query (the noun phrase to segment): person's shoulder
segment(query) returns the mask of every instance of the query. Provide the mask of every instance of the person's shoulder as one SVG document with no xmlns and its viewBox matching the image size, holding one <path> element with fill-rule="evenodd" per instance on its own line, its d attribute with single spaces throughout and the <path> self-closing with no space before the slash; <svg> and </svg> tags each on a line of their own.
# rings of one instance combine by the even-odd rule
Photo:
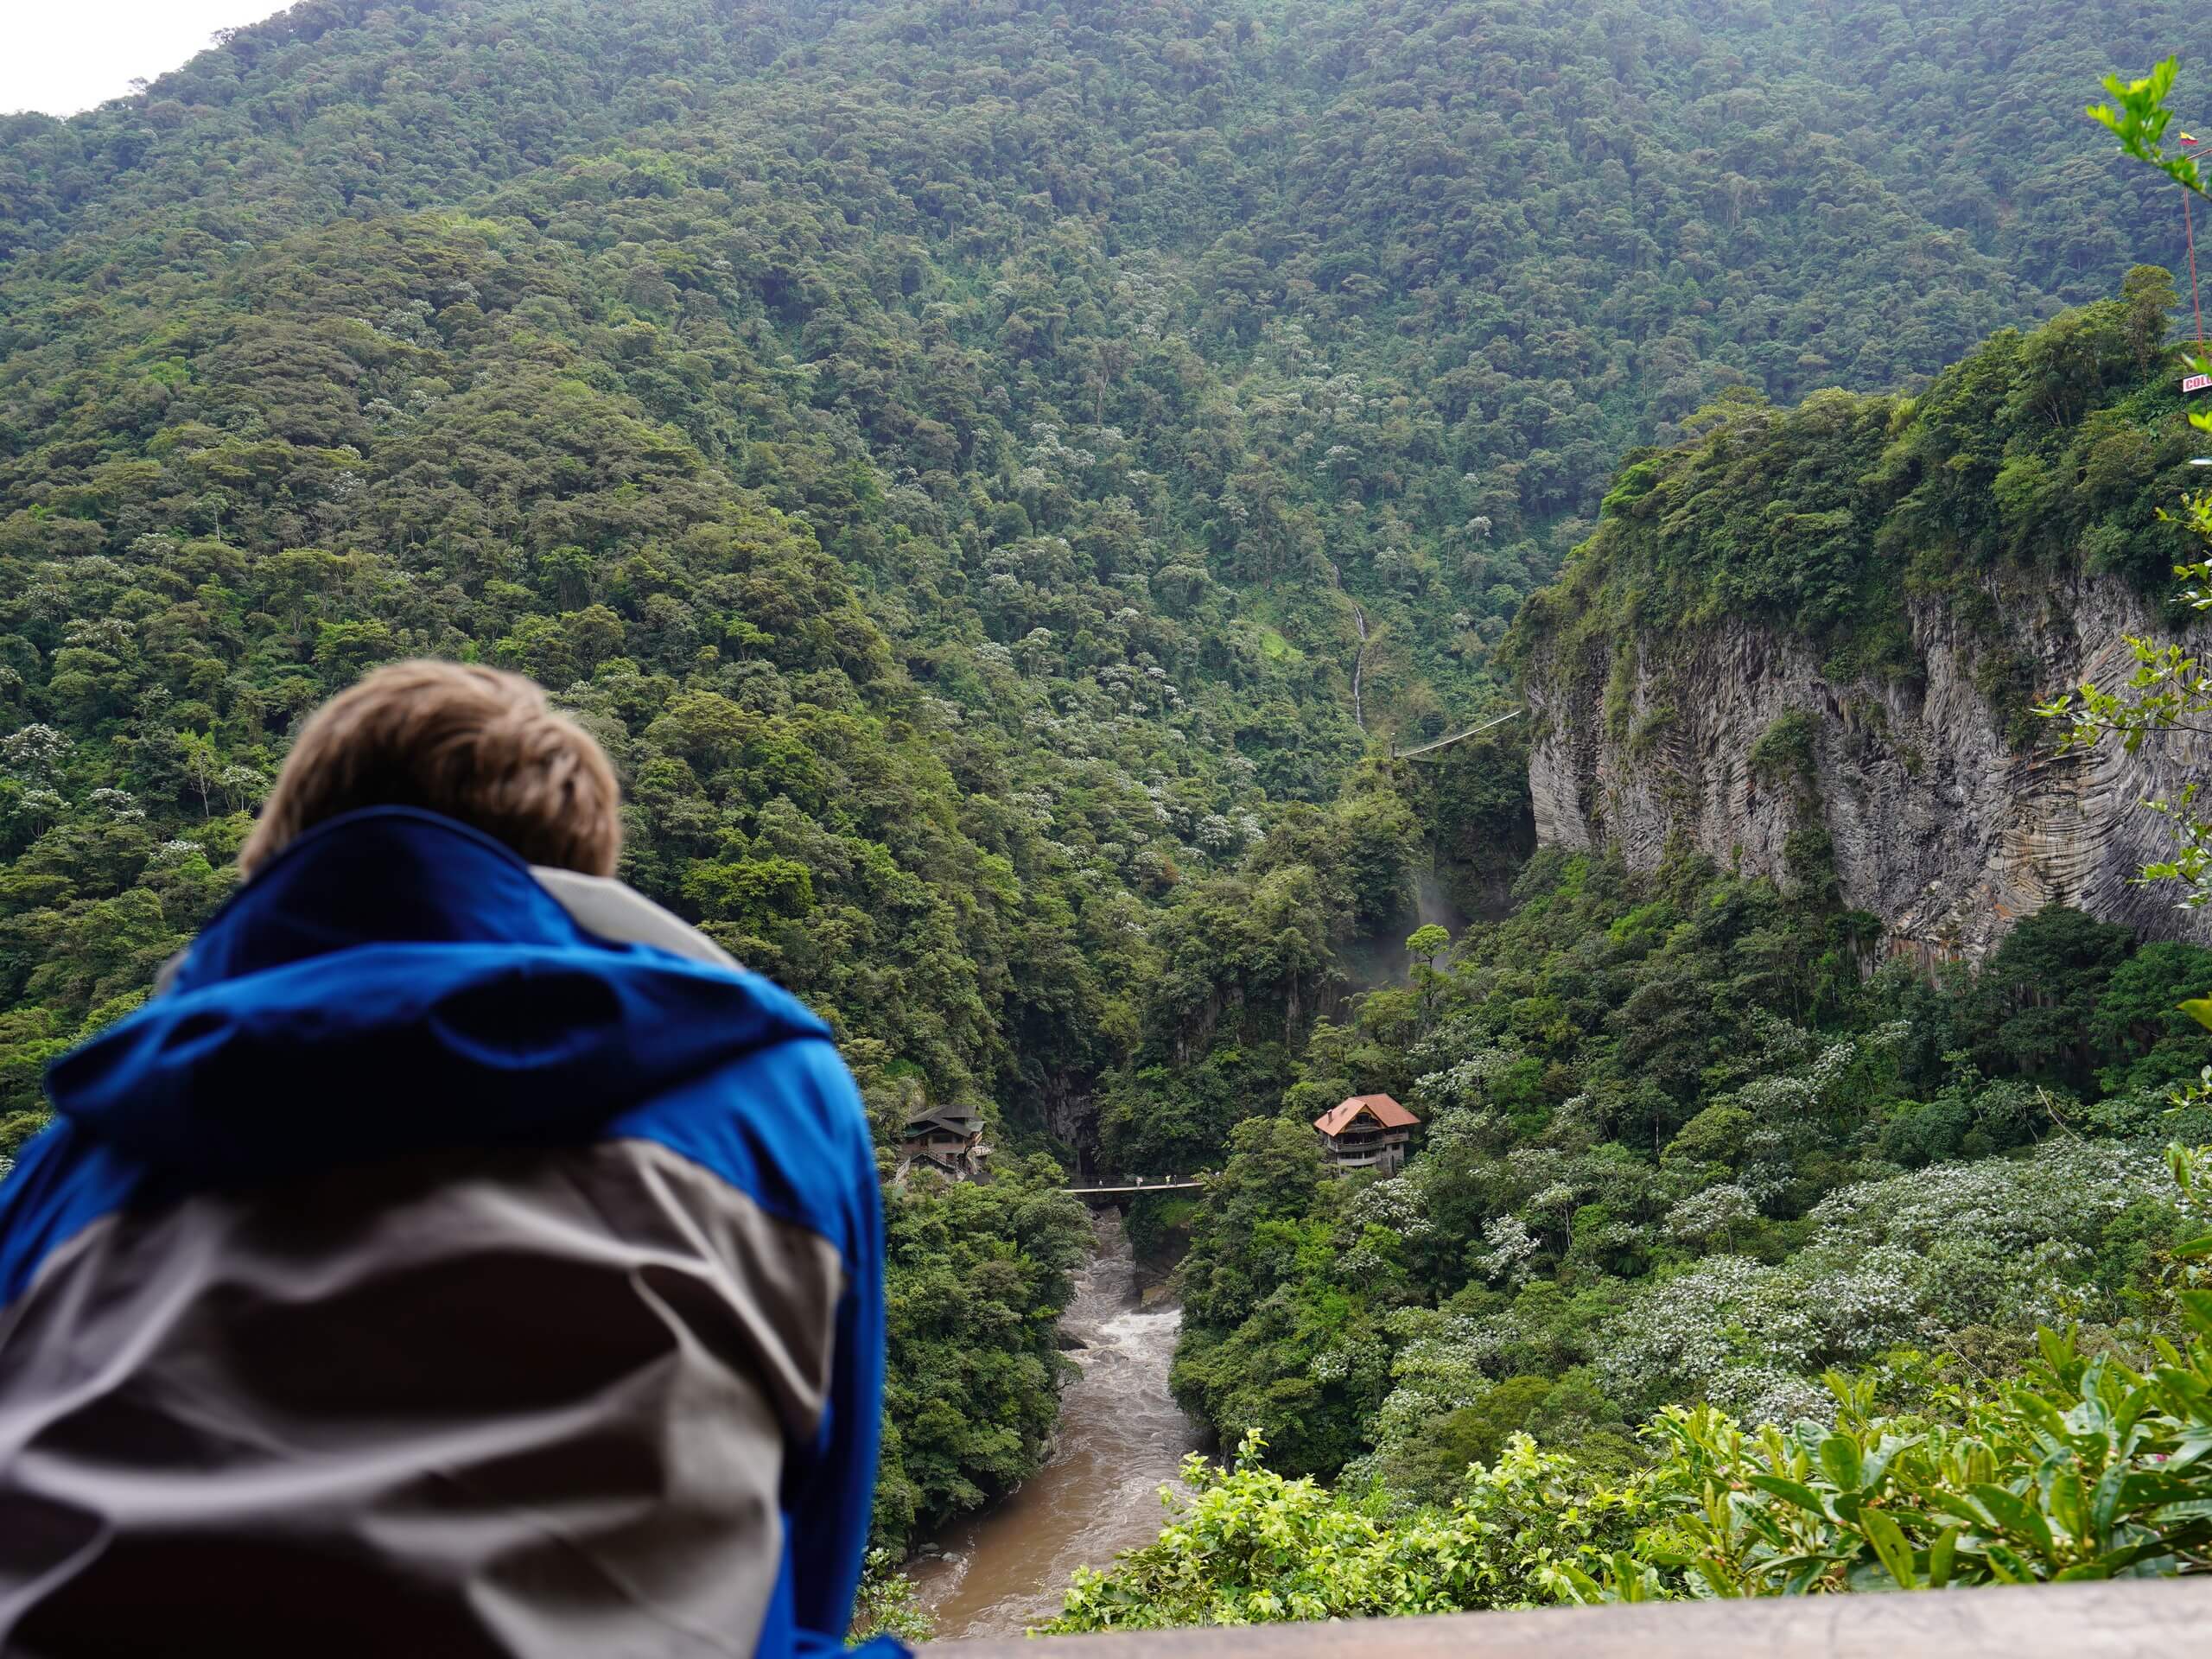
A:
<svg viewBox="0 0 2212 1659">
<path fill-rule="evenodd" d="M 684 958 L 736 970 L 740 963 L 712 939 L 658 904 L 616 879 L 543 866 L 532 866 L 531 876 L 563 908 L 576 926 L 597 939 L 613 943 L 645 944 Z"/>
<path fill-rule="evenodd" d="M 144 1185 L 144 1171 L 130 1160 L 118 1158 L 62 1121 L 51 1124 L 25 1147 L 0 1189 L 0 1313 L 13 1306 L 54 1257 L 96 1224 L 123 1211 Z"/>
<path fill-rule="evenodd" d="M 775 1215 L 818 1231 L 845 1249 L 855 1238 L 861 1209 L 875 1199 L 874 1154 L 867 1114 L 855 1084 L 825 1029 L 790 995 L 755 974 L 743 975 L 757 999 L 788 1005 L 792 1015 L 769 1040 L 689 1078 L 666 1086 L 607 1125 L 607 1139 L 648 1141 L 699 1166 Z"/>
</svg>

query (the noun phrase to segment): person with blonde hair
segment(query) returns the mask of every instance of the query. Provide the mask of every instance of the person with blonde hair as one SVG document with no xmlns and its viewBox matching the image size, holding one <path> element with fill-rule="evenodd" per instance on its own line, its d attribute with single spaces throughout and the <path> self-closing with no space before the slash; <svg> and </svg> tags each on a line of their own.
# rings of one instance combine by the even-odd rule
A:
<svg viewBox="0 0 2212 1659">
<path fill-rule="evenodd" d="M 478 666 L 409 661 L 371 673 L 308 720 L 238 860 L 247 879 L 138 1011 L 56 1062 L 48 1077 L 56 1116 L 0 1191 L 0 1649 L 9 1652 L 676 1656 L 832 1652 L 842 1646 L 869 1525 L 882 1387 L 881 1221 L 872 1146 L 858 1096 L 819 1019 L 613 877 L 622 836 L 618 782 L 601 747 L 527 679 Z"/>
</svg>

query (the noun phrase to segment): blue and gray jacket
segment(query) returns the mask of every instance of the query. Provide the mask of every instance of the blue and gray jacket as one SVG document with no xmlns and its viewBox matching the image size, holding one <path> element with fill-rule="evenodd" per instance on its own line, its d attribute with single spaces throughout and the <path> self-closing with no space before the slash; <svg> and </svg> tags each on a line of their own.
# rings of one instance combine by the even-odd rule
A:
<svg viewBox="0 0 2212 1659">
<path fill-rule="evenodd" d="M 410 809 L 374 809 L 318 827 L 276 857 L 217 915 L 153 1002 L 55 1064 L 48 1080 L 58 1116 L 0 1188 L 0 1651 L 26 1653 L 729 1656 L 830 1652 L 842 1643 L 869 1522 L 882 1386 L 881 1216 L 869 1134 L 853 1084 L 818 1019 L 625 888 L 532 870 L 500 844 L 454 822 Z"/>
</svg>

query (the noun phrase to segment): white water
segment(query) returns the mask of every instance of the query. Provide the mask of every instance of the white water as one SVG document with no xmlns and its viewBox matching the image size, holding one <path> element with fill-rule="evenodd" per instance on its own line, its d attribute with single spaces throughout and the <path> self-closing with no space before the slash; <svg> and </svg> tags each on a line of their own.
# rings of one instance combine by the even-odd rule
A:
<svg viewBox="0 0 2212 1659">
<path fill-rule="evenodd" d="M 918 1560 L 909 1569 L 944 1638 L 1017 1635 L 1058 1613 L 1068 1580 L 1078 1566 L 1108 1567 L 1117 1552 L 1151 1542 L 1165 1522 L 1158 1489 L 1176 1476 L 1183 1454 L 1198 1447 L 1197 1432 L 1167 1393 L 1167 1373 L 1179 1330 L 1179 1308 L 1140 1308 L 1137 1277 L 1120 1215 L 1109 1209 L 1097 1217 L 1097 1251 L 1081 1273 L 1061 1329 L 1083 1373 L 1063 1391 L 1057 1440 L 1050 1459 L 1038 1475 L 990 1510 L 948 1528 L 932 1547 L 944 1554 Z"/>
</svg>

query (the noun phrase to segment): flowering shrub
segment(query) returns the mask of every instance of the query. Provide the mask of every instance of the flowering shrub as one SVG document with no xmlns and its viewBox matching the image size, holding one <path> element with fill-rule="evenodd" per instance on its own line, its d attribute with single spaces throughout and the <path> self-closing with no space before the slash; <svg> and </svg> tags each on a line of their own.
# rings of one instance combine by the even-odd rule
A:
<svg viewBox="0 0 2212 1659">
<path fill-rule="evenodd" d="M 1567 1565 L 1628 1548 L 1648 1502 L 1636 1484 L 1618 1491 L 1594 1491 L 1570 1459 L 1539 1451 L 1527 1435 L 1515 1437 L 1494 1467 L 1471 1471 L 1465 1493 L 1451 1505 L 1392 1522 L 1368 1506 L 1305 1479 L 1287 1479 L 1263 1466 L 1264 1440 L 1255 1431 L 1243 1436 L 1232 1466 L 1218 1466 L 1195 1454 L 1183 1466 L 1188 1497 L 1161 1491 L 1173 1519 L 1154 1544 L 1122 1555 L 1110 1573 L 1079 1570 L 1049 1634 L 1436 1612 L 1538 1605 L 1555 1601 Z"/>
<path fill-rule="evenodd" d="M 1758 1219 L 1759 1211 L 1749 1192 L 1741 1185 L 1726 1182 L 1692 1195 L 1675 1204 L 1665 1217 L 1664 1228 L 1669 1236 L 1695 1246 L 1717 1242 L 1725 1243 L 1734 1234 Z"/>
<path fill-rule="evenodd" d="M 1079 1571 L 1050 1634 L 1461 1611 L 1540 1604 L 1821 1592 L 2159 1575 L 2212 1569 L 2212 1291 L 2190 1287 L 2176 1293 L 2188 1343 L 2158 1342 L 2154 1362 L 2140 1371 L 2044 1330 L 2040 1361 L 2023 1381 L 1929 1419 L 1876 1415 L 1872 1386 L 1829 1374 L 1828 1424 L 1808 1420 L 1751 1431 L 1713 1406 L 1666 1408 L 1652 1425 L 1659 1462 L 1611 1483 L 1516 1434 L 1492 1466 L 1474 1465 L 1452 1503 L 1394 1518 L 1381 1493 L 1357 1498 L 1266 1470 L 1258 1432 L 1245 1435 L 1232 1468 L 1186 1459 L 1187 1498 L 1161 1493 L 1173 1516 L 1155 1543 L 1123 1555 L 1110 1573 Z M 2212 1256 L 2212 1235 L 2189 1248 Z"/>
<path fill-rule="evenodd" d="M 2110 1293 L 2090 1282 L 2091 1262 L 2115 1220 L 2139 1211 L 2154 1232 L 2179 1226 L 2170 1173 L 2155 1154 L 2123 1145 L 2067 1141 L 2049 1145 L 2031 1158 L 1948 1165 L 1838 1189 L 1814 1210 L 1806 1247 L 1777 1267 L 1733 1255 L 1709 1255 L 1675 1277 L 1644 1286 L 1602 1334 L 1597 1364 L 1611 1392 L 1627 1402 L 1706 1401 L 1756 1420 L 1827 1416 L 1815 1378 L 1829 1365 L 1864 1363 L 1903 1344 L 1946 1346 L 1959 1330 L 1979 1324 L 2019 1331 L 2120 1314 Z M 1720 1185 L 1678 1203 L 1664 1224 L 1671 1233 L 1717 1228 L 1712 1217 L 1749 1220 L 1741 1189 Z"/>
<path fill-rule="evenodd" d="M 2122 1144 L 2066 1140 L 2048 1143 L 2029 1161 L 1992 1160 L 1943 1165 L 1897 1178 L 1845 1186 L 1830 1194 L 1810 1213 L 1812 1221 L 1838 1238 L 1925 1250 L 1961 1236 L 1985 1239 L 2002 1252 L 2024 1249 L 2050 1239 L 2092 1243 L 2102 1222 L 2146 1193 L 2164 1192 L 2167 1182 L 2161 1158 L 2150 1149 Z"/>
<path fill-rule="evenodd" d="M 2042 1360 L 2026 1380 L 1966 1405 L 1955 1421 L 1894 1422 L 1867 1414 L 1867 1391 L 1831 1378 L 1841 1419 L 1833 1429 L 1810 1422 L 1750 1433 L 1712 1408 L 1668 1408 L 1655 1426 L 1667 1451 L 1649 1493 L 1665 1516 L 1593 1574 L 1575 1565 L 1560 1571 L 1568 1595 L 1585 1602 L 1676 1594 L 1724 1596 L 2162 1575 L 2212 1568 L 2212 1292 L 2183 1291 L 2178 1306 L 2193 1334 L 2186 1348 L 2160 1341 L 2156 1362 L 2140 1373 L 2109 1357 L 2084 1358 L 2070 1338 L 2041 1332 Z"/>
<path fill-rule="evenodd" d="M 1838 1187 L 1808 1216 L 1802 1248 L 1779 1263 L 1718 1255 L 1626 1293 L 1597 1331 L 1599 1380 L 1613 1391 L 1665 1400 L 1646 1429 L 1653 1460 L 1614 1474 L 1516 1433 L 1457 1483 L 1435 1465 L 1501 1423 L 1563 1424 L 1573 1394 L 1611 1409 L 1589 1382 L 1506 1373 L 1547 1317 L 1573 1324 L 1575 1307 L 1551 1280 L 1522 1281 L 1512 1295 L 1477 1285 L 1446 1309 L 1398 1306 L 1325 1355 L 1342 1370 L 1387 1363 L 1390 1387 L 1367 1419 L 1375 1450 L 1350 1464 L 1336 1492 L 1267 1470 L 1259 1432 L 1247 1433 L 1230 1469 L 1192 1458 L 1168 1529 L 1107 1573 L 1079 1573 L 1052 1632 L 1457 1611 L 1522 1605 L 1920 1588 L 2212 1572 L 2212 1150 L 2065 1141 L 2022 1158 L 1945 1166 Z M 2149 1320 L 2082 1337 L 2042 1326 L 2035 1356 L 2012 1379 L 1961 1392 L 1899 1343 L 1951 1338 L 1966 1319 L 2016 1319 L 2039 1305 L 2079 1313 L 2113 1296 L 2088 1266 L 2119 1238 L 2146 1248 L 2138 1268 Z M 1515 1279 L 1541 1247 L 1522 1218 L 1570 1210 L 1586 1231 L 1589 1192 L 1607 1190 L 1607 1161 L 1524 1148 L 1501 1160 L 1523 1210 L 1491 1217 L 1467 1259 L 1493 1279 Z M 1707 1212 L 1750 1225 L 1748 1194 L 1718 1183 L 1675 1201 L 1661 1231 L 1700 1233 Z M 1345 1206 L 1374 1231 L 1409 1197 L 1375 1189 Z M 1885 1362 L 1862 1377 L 1808 1373 L 1840 1357 Z M 1914 1410 L 1877 1409 L 1884 1385 L 1911 1396 Z M 1414 1185 L 1424 1220 L 1449 1189 Z"/>
</svg>

